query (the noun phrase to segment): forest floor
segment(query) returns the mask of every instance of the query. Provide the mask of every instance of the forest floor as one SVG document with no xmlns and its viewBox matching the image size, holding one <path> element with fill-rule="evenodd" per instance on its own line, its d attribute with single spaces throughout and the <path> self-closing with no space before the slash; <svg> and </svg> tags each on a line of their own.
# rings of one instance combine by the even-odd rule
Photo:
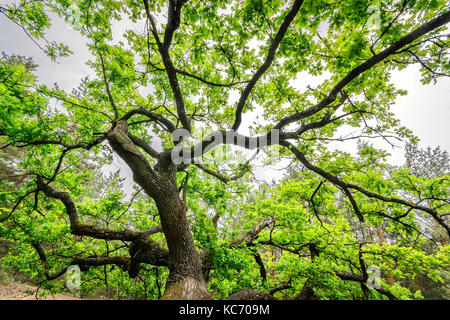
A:
<svg viewBox="0 0 450 320">
<path fill-rule="evenodd" d="M 65 294 L 57 294 L 53 295 L 49 294 L 45 298 L 38 296 L 36 299 L 36 287 L 27 284 L 16 282 L 9 282 L 11 283 L 4 284 L 0 283 L 0 300 L 82 300 L 78 297 Z"/>
<path fill-rule="evenodd" d="M 10 243 L 0 238 L 0 300 L 81 300 L 81 298 L 74 296 L 69 293 L 59 294 L 54 295 L 48 294 L 45 298 L 40 296 L 36 297 L 37 286 L 28 283 L 29 281 L 28 277 L 22 274 L 2 265 L 2 258 L 6 256 L 10 247 Z M 43 289 L 38 292 L 41 293 Z"/>
</svg>

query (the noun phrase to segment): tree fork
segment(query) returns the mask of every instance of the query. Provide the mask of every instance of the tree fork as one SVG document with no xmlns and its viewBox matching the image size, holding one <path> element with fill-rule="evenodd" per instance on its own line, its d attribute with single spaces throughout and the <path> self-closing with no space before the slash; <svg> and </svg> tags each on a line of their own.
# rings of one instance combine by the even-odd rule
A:
<svg viewBox="0 0 450 320">
<path fill-rule="evenodd" d="M 133 178 L 155 202 L 159 213 L 162 229 L 166 239 L 169 252 L 168 266 L 169 270 L 169 277 L 166 284 L 166 290 L 161 299 L 174 299 L 178 300 L 185 299 L 206 299 L 210 298 L 203 275 L 201 258 L 195 247 L 193 239 L 186 216 L 186 206 L 179 196 L 176 180 L 176 165 L 167 162 L 159 163 L 153 168 L 142 153 L 138 149 L 128 136 L 128 127 L 126 121 L 121 120 L 108 134 L 107 139 L 114 151 L 126 162 L 133 172 Z"/>
</svg>

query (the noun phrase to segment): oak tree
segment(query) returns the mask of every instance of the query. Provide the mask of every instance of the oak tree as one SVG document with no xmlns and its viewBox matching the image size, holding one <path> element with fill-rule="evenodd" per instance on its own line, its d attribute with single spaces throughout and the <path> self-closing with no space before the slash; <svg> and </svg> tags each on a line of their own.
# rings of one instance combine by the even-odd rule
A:
<svg viewBox="0 0 450 320">
<path fill-rule="evenodd" d="M 388 170 L 385 151 L 366 146 L 360 150 L 359 158 L 329 148 L 332 141 L 355 141 L 356 137 L 417 140 L 390 111 L 397 97 L 406 93 L 390 81 L 391 72 L 418 63 L 424 84 L 449 75 L 449 7 L 445 0 L 388 0 L 376 3 L 366 0 L 221 1 L 152 0 L 48 0 L 44 1 L 20 1 L 0 7 L 1 14 L 20 26 L 52 59 L 62 62 L 71 52 L 66 44 L 47 40 L 45 30 L 51 26 L 51 12 L 63 18 L 85 38 L 92 57 L 87 63 L 95 75 L 84 79 L 80 88 L 71 93 L 43 85 L 25 65 L 13 61 L 0 63 L 0 148 L 21 148 L 26 156 L 17 162 L 14 170 L 25 178 L 19 183 L 1 180 L 1 235 L 18 243 L 10 262 L 33 276 L 53 280 L 63 276 L 70 265 L 79 265 L 83 272 L 103 269 L 105 281 L 116 265 L 132 279 L 151 273 L 161 299 L 209 299 L 215 290 L 217 297 L 270 299 L 284 291 L 297 298 L 402 298 L 412 296 L 396 284 L 369 285 L 371 263 L 397 276 L 425 271 L 438 280 L 437 266 L 448 265 L 448 250 L 445 245 L 432 257 L 417 249 L 417 241 L 423 237 L 416 215 L 427 214 L 448 236 L 449 176 L 419 177 L 411 175 L 408 168 Z M 272 153 L 301 165 L 300 179 L 288 180 L 274 187 L 255 187 L 251 157 L 243 161 L 238 149 Z M 93 192 L 87 182 L 96 176 L 83 163 L 100 166 L 112 163 L 115 156 L 131 169 L 136 190 L 125 195 L 117 179 Z M 401 234 L 395 244 L 364 240 L 351 234 L 350 225 L 376 226 L 384 221 Z M 358 135 L 340 137 L 345 127 L 358 128 Z M 206 129 L 210 134 L 193 143 L 188 139 Z M 224 146 L 228 161 L 215 161 L 219 149 Z M 313 88 L 306 81 L 314 77 L 321 81 Z M 263 120 L 249 125 L 256 112 Z"/>
</svg>

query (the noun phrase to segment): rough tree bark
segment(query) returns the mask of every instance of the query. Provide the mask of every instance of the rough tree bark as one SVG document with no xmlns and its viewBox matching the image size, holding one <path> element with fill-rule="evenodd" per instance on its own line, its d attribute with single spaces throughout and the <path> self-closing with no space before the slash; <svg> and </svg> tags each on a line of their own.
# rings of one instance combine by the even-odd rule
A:
<svg viewBox="0 0 450 320">
<path fill-rule="evenodd" d="M 114 151 L 126 162 L 133 172 L 133 179 L 155 202 L 158 210 L 164 235 L 166 239 L 169 252 L 168 266 L 169 270 L 169 277 L 166 284 L 166 289 L 162 299 L 187 299 L 191 300 L 198 299 L 206 299 L 211 296 L 207 290 L 202 271 L 202 264 L 199 253 L 196 249 L 186 216 L 186 205 L 180 197 L 176 181 L 176 166 L 171 162 L 170 157 L 160 157 L 156 166 L 152 168 L 148 161 L 128 136 L 128 128 L 125 120 L 120 120 L 109 133 L 107 139 Z"/>
</svg>

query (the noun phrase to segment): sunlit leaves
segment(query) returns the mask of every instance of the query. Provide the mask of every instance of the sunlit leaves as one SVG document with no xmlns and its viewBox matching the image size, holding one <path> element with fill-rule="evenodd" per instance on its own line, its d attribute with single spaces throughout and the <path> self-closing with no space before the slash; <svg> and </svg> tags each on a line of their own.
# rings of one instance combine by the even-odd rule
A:
<svg viewBox="0 0 450 320">
<path fill-rule="evenodd" d="M 374 290 L 366 297 L 359 284 L 341 282 L 335 270 L 364 274 L 362 260 L 379 265 L 385 273 L 403 279 L 422 273 L 439 282 L 439 269 L 446 266 L 445 248 L 428 254 L 424 250 L 422 214 L 414 206 L 427 204 L 442 219 L 448 211 L 449 178 L 445 171 L 432 175 L 422 174 L 413 161 L 405 168 L 394 168 L 387 163 L 388 153 L 368 145 L 361 145 L 357 157 L 339 150 L 330 152 L 330 142 L 372 138 L 417 140 L 394 116 L 390 108 L 404 91 L 396 89 L 390 78 L 390 72 L 417 62 L 421 67 L 423 83 L 429 83 L 449 72 L 448 39 L 441 28 L 411 43 L 357 76 L 333 97 L 327 97 L 331 89 L 350 73 L 425 22 L 446 11 L 446 2 L 441 0 L 334 1 L 306 0 L 279 45 L 273 61 L 256 84 L 245 103 L 243 117 L 248 121 L 251 111 L 258 114 L 249 128 L 250 134 L 264 134 L 284 117 L 307 110 L 328 98 L 332 101 L 282 130 L 299 130 L 298 149 L 309 161 L 343 181 L 340 185 L 303 169 L 281 182 L 268 186 L 253 179 L 251 165 L 246 169 L 240 181 L 225 183 L 206 175 L 192 165 L 177 172 L 177 184 L 181 198 L 186 200 L 187 216 L 197 248 L 205 255 L 210 255 L 211 270 L 209 286 L 220 297 L 243 288 L 269 289 L 281 283 L 290 283 L 292 295 L 300 293 L 307 281 L 322 299 L 381 298 Z M 35 279 L 43 279 L 42 266 L 29 244 L 39 242 L 47 247 L 52 272 L 66 266 L 71 256 L 83 253 L 96 257 L 118 254 L 128 256 L 128 246 L 120 242 L 77 238 L 68 232 L 66 207 L 36 190 L 35 175 L 40 174 L 59 191 L 68 193 L 74 200 L 82 222 L 116 230 L 145 230 L 160 224 L 156 206 L 141 190 L 125 186 L 118 174 L 106 178 L 99 174 L 102 165 L 113 163 L 113 153 L 107 143 L 87 148 L 87 144 L 106 134 L 121 116 L 136 108 L 146 108 L 180 126 L 173 85 L 176 76 L 186 113 L 194 129 L 228 129 L 234 120 L 239 96 L 264 61 L 292 1 L 188 1 L 183 8 L 180 23 L 170 42 L 163 44 L 168 15 L 166 1 L 148 1 L 148 13 L 142 1 L 57 0 L 53 1 L 23 1 L 1 10 L 12 20 L 25 28 L 32 38 L 48 44 L 41 47 L 53 61 L 67 56 L 71 50 L 63 43 L 46 40 L 45 32 L 51 25 L 49 9 L 71 24 L 71 16 L 75 11 L 78 25 L 74 27 L 84 38 L 93 58 L 86 62 L 93 72 L 93 79 L 83 78 L 79 88 L 71 93 L 42 85 L 32 73 L 35 68 L 32 62 L 14 58 L 0 64 L 0 142 L 23 148 L 25 155 L 7 171 L 25 177 L 15 185 L 13 178 L 3 180 L 0 196 L 2 217 L 20 200 L 9 224 L 2 225 L 1 234 L 17 243 L 9 262 Z M 131 294 L 142 297 L 156 298 L 168 272 L 162 268 L 145 268 L 139 285 L 126 278 L 125 270 L 109 266 L 85 270 L 84 294 L 102 286 L 115 288 L 115 297 Z M 149 142 L 168 148 L 174 146 L 171 136 L 159 122 L 142 115 L 134 115 L 129 121 L 129 132 Z M 420 297 L 417 293 L 383 280 L 381 286 L 401 298 Z M 245 167 L 234 163 L 213 163 L 208 166 L 228 177 Z M 263 281 L 255 256 L 260 257 L 271 275 Z M 389 242 L 374 241 L 375 230 L 388 233 Z M 355 222 L 355 206 L 350 197 L 354 198 L 366 223 Z M 265 219 L 272 222 L 253 235 L 246 234 Z M 344 187 L 346 183 L 364 188 L 365 194 L 353 187 L 347 193 Z M 174 74 L 170 83 L 165 67 L 172 65 Z M 163 234 L 151 235 L 165 247 Z M 349 128 L 360 131 L 349 136 L 341 133 Z M 392 198 L 405 198 L 408 204 L 396 202 Z M 282 156 L 292 155 L 286 150 L 280 150 Z M 230 241 L 241 242 L 231 247 Z M 222 152 L 217 148 L 211 155 Z"/>
</svg>

